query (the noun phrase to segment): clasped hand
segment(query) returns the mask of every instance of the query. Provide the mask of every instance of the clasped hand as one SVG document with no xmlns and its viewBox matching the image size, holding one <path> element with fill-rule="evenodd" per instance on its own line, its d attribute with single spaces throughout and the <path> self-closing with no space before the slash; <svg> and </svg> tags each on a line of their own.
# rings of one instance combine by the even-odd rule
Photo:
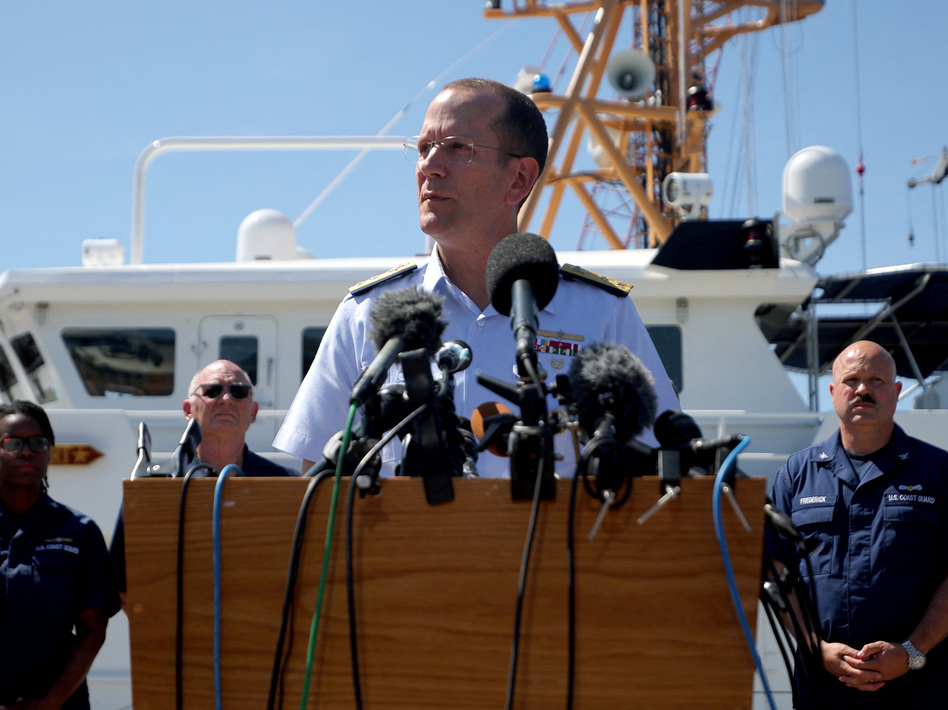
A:
<svg viewBox="0 0 948 710">
<path fill-rule="evenodd" d="M 902 646 L 884 641 L 878 641 L 867 644 L 858 650 L 841 643 L 823 642 L 821 646 L 824 668 L 845 684 L 862 691 L 874 691 L 884 686 L 886 682 L 904 674 L 908 669 L 908 654 Z"/>
</svg>

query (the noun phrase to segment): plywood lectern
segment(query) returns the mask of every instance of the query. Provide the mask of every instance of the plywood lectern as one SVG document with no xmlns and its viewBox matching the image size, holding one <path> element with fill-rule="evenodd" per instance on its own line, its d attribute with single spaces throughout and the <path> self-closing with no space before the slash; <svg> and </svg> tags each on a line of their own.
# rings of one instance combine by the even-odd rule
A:
<svg viewBox="0 0 948 710">
<path fill-rule="evenodd" d="M 437 506 L 427 506 L 420 479 L 385 479 L 381 495 L 355 499 L 353 514 L 353 576 L 362 703 L 365 709 L 503 709 L 508 681 L 517 584 L 532 503 L 511 500 L 509 480 L 454 480 L 455 501 Z M 579 488 L 575 516 L 575 708 L 751 708 L 753 663 L 732 605 L 712 522 L 712 479 L 684 479 L 681 494 L 640 525 L 636 521 L 659 497 L 658 478 L 636 478 L 632 498 L 621 508 L 608 511 L 593 541 L 587 539 L 601 505 Z M 221 682 L 224 709 L 262 709 L 267 705 L 295 522 L 309 479 L 227 479 L 221 507 Z M 177 541 L 182 479 L 139 479 L 124 482 L 127 568 L 134 706 L 138 710 L 175 708 Z M 568 614 L 567 531 L 571 481 L 558 481 L 557 499 L 541 502 L 525 597 L 514 708 L 565 708 L 568 678 Z M 197 479 L 189 484 L 184 522 L 182 672 L 184 709 L 214 708 L 212 516 L 215 479 Z M 343 478 L 319 635 L 316 640 L 308 708 L 354 708 L 346 591 L 345 521 L 347 480 Z M 310 632 L 322 562 L 332 485 L 332 479 L 319 485 L 310 505 L 292 618 L 290 646 L 281 682 L 283 708 L 299 708 Z M 754 530 L 746 532 L 729 504 L 722 507 L 724 526 L 744 611 L 754 629 L 761 562 L 764 479 L 740 479 L 734 494 Z"/>
</svg>

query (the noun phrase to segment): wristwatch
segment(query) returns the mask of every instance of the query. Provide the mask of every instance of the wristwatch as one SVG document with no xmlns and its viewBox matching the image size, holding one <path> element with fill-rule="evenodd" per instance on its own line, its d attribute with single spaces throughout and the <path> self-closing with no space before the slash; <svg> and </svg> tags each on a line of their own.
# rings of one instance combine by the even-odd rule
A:
<svg viewBox="0 0 948 710">
<path fill-rule="evenodd" d="M 926 657 L 922 652 L 918 650 L 910 640 L 906 640 L 901 644 L 908 654 L 908 668 L 911 670 L 918 670 L 924 667 L 926 663 Z"/>
</svg>

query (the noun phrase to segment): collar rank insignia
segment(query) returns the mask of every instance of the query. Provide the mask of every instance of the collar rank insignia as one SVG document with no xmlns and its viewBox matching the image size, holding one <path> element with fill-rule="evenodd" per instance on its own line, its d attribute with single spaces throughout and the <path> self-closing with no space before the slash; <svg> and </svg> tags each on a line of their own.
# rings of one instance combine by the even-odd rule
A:
<svg viewBox="0 0 948 710">
<path fill-rule="evenodd" d="M 831 457 L 824 451 L 821 451 L 818 457 L 821 460 L 825 460 Z"/>
</svg>

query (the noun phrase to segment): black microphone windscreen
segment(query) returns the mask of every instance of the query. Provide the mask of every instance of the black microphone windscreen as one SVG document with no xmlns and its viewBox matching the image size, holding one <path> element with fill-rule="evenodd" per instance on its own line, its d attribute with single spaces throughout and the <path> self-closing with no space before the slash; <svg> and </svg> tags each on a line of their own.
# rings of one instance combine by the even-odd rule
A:
<svg viewBox="0 0 948 710">
<path fill-rule="evenodd" d="M 659 415 L 654 424 L 654 434 L 662 449 L 680 449 L 686 446 L 694 439 L 699 439 L 703 436 L 700 428 L 691 416 L 678 410 L 669 409 Z"/>
<path fill-rule="evenodd" d="M 379 351 L 392 337 L 401 336 L 404 340 L 404 351 L 426 348 L 432 357 L 441 345 L 441 336 L 446 324 L 441 318 L 443 299 L 416 286 L 404 289 L 384 292 L 375 299 L 370 317 L 372 322 L 370 337 Z"/>
<path fill-rule="evenodd" d="M 597 420 L 608 411 L 616 416 L 616 440 L 625 442 L 652 424 L 657 410 L 657 399 L 651 374 L 638 357 L 623 345 L 600 343 L 584 347 L 571 363 L 568 377 L 580 425 L 589 434 L 595 429 Z"/>
<path fill-rule="evenodd" d="M 557 289 L 559 277 L 559 266 L 555 252 L 549 243 L 538 235 L 526 233 L 515 233 L 503 239 L 494 247 L 489 256 L 486 271 L 486 283 L 491 304 L 503 315 L 510 315 L 513 284 L 519 280 L 528 280 L 532 286 L 537 303 L 537 308 L 541 310 L 551 301 Z"/>
</svg>

